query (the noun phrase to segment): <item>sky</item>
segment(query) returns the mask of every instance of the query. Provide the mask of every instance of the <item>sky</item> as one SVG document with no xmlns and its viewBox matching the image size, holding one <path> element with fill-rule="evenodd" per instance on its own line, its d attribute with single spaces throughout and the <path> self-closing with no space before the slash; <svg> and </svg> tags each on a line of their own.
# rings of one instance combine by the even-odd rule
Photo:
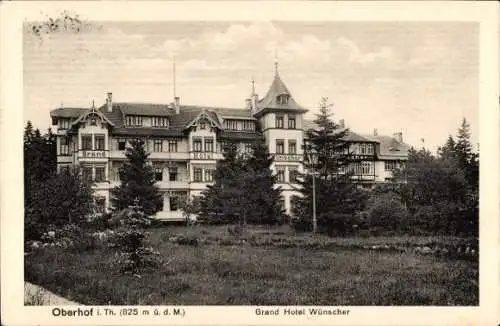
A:
<svg viewBox="0 0 500 326">
<path fill-rule="evenodd" d="M 424 146 L 433 151 L 445 142 L 449 134 L 455 135 L 463 116 L 470 122 L 473 143 L 478 142 L 479 127 L 478 72 L 479 53 L 478 24 L 470 22 L 333 22 L 262 21 L 252 22 L 194 21 L 190 22 L 89 22 L 89 28 L 79 33 L 62 32 L 46 35 L 41 39 L 25 31 L 23 43 L 24 117 L 42 130 L 50 126 L 49 111 L 57 107 L 90 107 L 93 101 L 98 105 L 104 104 L 106 92 L 112 92 L 114 101 L 169 103 L 173 100 L 173 57 L 176 63 L 176 92 L 182 104 L 244 108 L 246 98 L 250 95 L 252 78 L 259 97 L 265 95 L 274 75 L 274 61 L 278 61 L 280 75 L 297 102 L 310 110 L 306 118 L 313 118 L 321 97 L 327 97 L 333 105 L 333 120 L 344 119 L 348 128 L 362 134 L 371 134 L 375 128 L 380 135 L 402 132 L 404 141 L 416 147 Z"/>
</svg>

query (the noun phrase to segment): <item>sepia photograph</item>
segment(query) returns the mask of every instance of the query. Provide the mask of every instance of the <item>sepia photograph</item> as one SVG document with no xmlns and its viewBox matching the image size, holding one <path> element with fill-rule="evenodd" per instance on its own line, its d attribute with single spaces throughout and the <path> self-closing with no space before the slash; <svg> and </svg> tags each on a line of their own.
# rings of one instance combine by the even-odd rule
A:
<svg viewBox="0 0 500 326">
<path fill-rule="evenodd" d="M 480 197 L 480 156 L 493 148 L 480 142 L 481 24 L 472 20 L 325 20 L 280 18 L 242 19 L 240 15 L 223 19 L 105 20 L 62 8 L 22 22 L 22 184 L 22 221 L 24 307 L 47 307 L 51 316 L 94 316 L 113 306 L 131 307 L 125 315 L 145 314 L 142 306 L 174 306 L 162 314 L 183 317 L 189 306 L 251 306 L 252 315 L 266 317 L 348 317 L 352 306 L 384 307 L 480 307 Z"/>
</svg>

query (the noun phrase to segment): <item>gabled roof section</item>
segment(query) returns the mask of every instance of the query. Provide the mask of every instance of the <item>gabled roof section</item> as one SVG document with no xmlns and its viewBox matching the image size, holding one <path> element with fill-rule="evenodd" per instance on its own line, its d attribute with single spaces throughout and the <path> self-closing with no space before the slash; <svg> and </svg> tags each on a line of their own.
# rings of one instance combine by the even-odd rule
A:
<svg viewBox="0 0 500 326">
<path fill-rule="evenodd" d="M 218 118 L 215 113 L 216 112 L 210 111 L 208 111 L 204 108 L 202 108 L 200 112 L 196 115 L 196 117 L 189 122 L 185 127 L 185 129 L 189 128 L 195 125 L 196 125 L 197 121 L 202 118 L 205 118 L 211 122 L 212 127 L 216 127 L 220 129 L 222 129 L 220 122 L 219 123 Z"/>
<path fill-rule="evenodd" d="M 380 147 L 378 155 L 380 159 L 404 159 L 408 157 L 408 152 L 411 146 L 403 142 L 399 142 L 394 138 L 390 136 L 382 135 L 377 136 L 365 136 L 369 138 L 376 140 L 380 143 Z"/>
<path fill-rule="evenodd" d="M 268 109 L 278 109 L 291 110 L 301 112 L 307 112 L 307 109 L 301 106 L 296 102 L 288 89 L 282 80 L 279 74 L 276 72 L 274 79 L 268 91 L 264 97 L 257 102 L 257 113 L 263 110 Z M 286 104 L 280 104 L 277 97 L 281 95 L 288 95 L 289 98 Z"/>
<path fill-rule="evenodd" d="M 223 129 L 223 119 L 256 120 L 250 111 L 243 108 L 229 108 L 189 105 L 180 105 L 179 114 L 176 114 L 175 109 L 171 104 L 143 103 L 124 102 L 113 102 L 112 112 L 108 112 L 106 103 L 102 105 L 94 111 L 114 127 L 113 134 L 126 136 L 127 135 L 148 136 L 182 136 L 186 128 L 190 126 L 202 113 L 206 114 L 208 119 L 214 123 L 218 128 Z M 168 117 L 169 121 L 169 128 L 140 127 L 133 127 L 125 126 L 125 115 L 153 116 Z M 63 118 L 73 118 L 81 121 L 83 115 L 89 112 L 89 108 L 58 108 L 50 112 L 52 119 Z"/>
<path fill-rule="evenodd" d="M 172 106 L 168 104 L 146 103 L 119 102 L 113 104 L 113 110 L 118 107 L 124 115 L 149 116 L 170 116 L 175 114 L 175 110 Z"/>
<path fill-rule="evenodd" d="M 89 109 L 87 108 L 56 108 L 50 112 L 50 116 L 53 118 L 76 118 L 80 116 L 83 113 Z"/>
<path fill-rule="evenodd" d="M 227 108 L 219 108 L 214 110 L 220 116 L 225 119 L 239 119 L 256 120 L 252 115 L 250 111 L 245 109 Z"/>
<path fill-rule="evenodd" d="M 378 143 L 378 140 L 377 140 L 363 136 L 357 133 L 356 133 L 349 129 L 348 128 L 345 135 L 343 138 L 344 141 L 349 142 Z M 303 120 L 303 129 L 306 131 L 310 129 L 315 129 L 319 126 L 317 124 L 310 120 Z M 346 128 L 342 129 L 339 129 L 338 132 L 340 132 L 346 130 Z"/>
<path fill-rule="evenodd" d="M 76 120 L 72 122 L 72 125 L 75 125 L 83 120 L 88 116 L 92 114 L 94 114 L 101 118 L 103 121 L 107 122 L 110 126 L 114 126 L 114 125 L 100 110 L 96 109 L 94 103 L 93 103 L 91 108 L 82 113 Z"/>
</svg>

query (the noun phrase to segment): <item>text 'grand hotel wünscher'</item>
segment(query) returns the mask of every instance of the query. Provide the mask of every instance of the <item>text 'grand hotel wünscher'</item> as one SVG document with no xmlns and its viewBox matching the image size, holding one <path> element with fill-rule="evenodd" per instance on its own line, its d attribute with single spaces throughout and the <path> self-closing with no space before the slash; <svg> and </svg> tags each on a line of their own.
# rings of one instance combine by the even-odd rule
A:
<svg viewBox="0 0 500 326">
<path fill-rule="evenodd" d="M 293 187 L 297 173 L 303 171 L 303 142 L 306 130 L 312 127 L 313 123 L 302 118 L 307 110 L 296 102 L 280 76 L 276 65 L 274 80 L 265 96 L 260 99 L 253 89 L 250 98 L 246 99 L 244 108 L 228 108 L 182 105 L 177 96 L 171 104 L 113 102 L 112 93 L 107 93 L 106 103 L 98 108 L 58 108 L 51 111 L 52 124 L 57 127 L 57 162 L 59 171 L 74 166 L 79 166 L 85 179 L 94 181 L 96 201 L 103 211 L 110 208 L 110 190 L 119 184 L 119 168 L 124 164 L 127 140 L 143 138 L 155 172 L 156 183 L 163 194 L 163 205 L 156 217 L 164 219 L 181 219 L 180 200 L 186 196 L 198 196 L 212 182 L 217 160 L 222 159 L 222 150 L 226 141 L 237 142 L 241 151 L 250 151 L 252 141 L 259 137 L 264 137 L 270 152 L 275 158 L 272 168 L 277 175 L 278 183 L 282 190 L 282 203 L 289 214 L 294 196 L 298 195 Z M 353 167 L 355 179 L 366 186 L 390 180 L 392 170 L 407 159 L 409 146 L 402 141 L 402 133 L 396 133 L 392 136 L 379 135 L 375 132 L 371 135 L 360 135 L 349 130 L 344 139 L 350 143 L 350 151 L 363 156 L 364 160 Z M 341 127 L 344 122 L 340 120 Z"/>
</svg>

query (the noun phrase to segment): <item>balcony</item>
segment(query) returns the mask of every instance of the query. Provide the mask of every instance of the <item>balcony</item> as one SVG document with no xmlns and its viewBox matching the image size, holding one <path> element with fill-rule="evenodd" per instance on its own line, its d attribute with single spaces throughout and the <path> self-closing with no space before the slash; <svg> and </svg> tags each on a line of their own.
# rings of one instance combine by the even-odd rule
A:
<svg viewBox="0 0 500 326">
<path fill-rule="evenodd" d="M 189 153 L 187 152 L 150 152 L 149 159 L 155 160 L 176 161 L 185 161 L 189 160 Z M 109 152 L 112 159 L 124 159 L 126 158 L 124 150 L 113 150 Z"/>
<path fill-rule="evenodd" d="M 354 181 L 375 181 L 376 176 L 372 174 L 370 175 L 366 174 L 368 175 L 352 175 L 351 178 Z"/>
<path fill-rule="evenodd" d="M 185 190 L 189 189 L 189 185 L 188 181 L 170 181 L 166 180 L 168 181 L 164 181 L 158 182 L 156 183 L 157 187 L 163 190 L 177 189 L 181 190 Z"/>
<path fill-rule="evenodd" d="M 172 161 L 176 160 L 183 161 L 187 161 L 189 158 L 189 153 L 187 152 L 150 152 L 150 154 L 149 159 L 160 160 L 167 160 Z"/>
</svg>

